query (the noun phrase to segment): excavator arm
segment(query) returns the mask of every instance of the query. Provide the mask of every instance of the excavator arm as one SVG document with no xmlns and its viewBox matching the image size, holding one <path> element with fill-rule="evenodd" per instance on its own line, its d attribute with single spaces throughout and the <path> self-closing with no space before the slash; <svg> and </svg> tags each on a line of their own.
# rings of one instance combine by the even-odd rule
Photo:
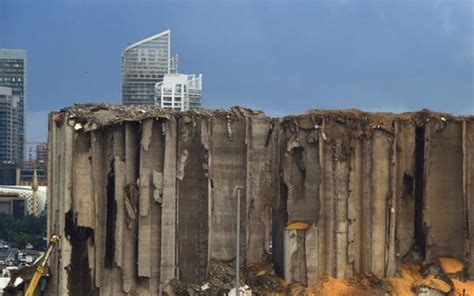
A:
<svg viewBox="0 0 474 296">
<path fill-rule="evenodd" d="M 49 245 L 47 250 L 39 265 L 38 265 L 34 274 L 31 280 L 28 285 L 27 289 L 25 293 L 25 296 L 33 296 L 36 289 L 41 278 L 44 273 L 47 263 L 48 260 L 55 246 L 59 241 L 60 237 L 57 235 L 52 235 L 49 241 Z"/>
</svg>

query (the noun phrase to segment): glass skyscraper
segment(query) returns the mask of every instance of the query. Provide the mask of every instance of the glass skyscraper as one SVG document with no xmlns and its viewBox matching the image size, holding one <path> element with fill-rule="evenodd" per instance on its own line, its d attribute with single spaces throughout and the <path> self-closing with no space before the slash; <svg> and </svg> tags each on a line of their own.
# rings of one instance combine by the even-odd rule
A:
<svg viewBox="0 0 474 296">
<path fill-rule="evenodd" d="M 122 58 L 122 100 L 123 104 L 154 104 L 154 92 L 156 83 L 163 80 L 164 74 L 174 73 L 176 70 L 176 57 L 172 57 L 170 47 L 171 32 L 168 30 L 160 33 L 137 42 L 127 47 L 123 53 Z"/>
<path fill-rule="evenodd" d="M 18 140 L 17 136 L 18 118 L 19 96 L 12 96 L 12 89 L 7 87 L 0 87 L 0 159 L 3 164 L 14 164 L 18 163 L 17 152 L 18 145 L 15 145 Z"/>
<path fill-rule="evenodd" d="M 1 129 L 2 136 L 0 136 L 0 164 L 16 164 L 18 167 L 23 160 L 24 154 L 25 128 L 26 87 L 26 51 L 17 49 L 0 49 L 0 83 L 1 91 L 0 95 Z"/>
</svg>

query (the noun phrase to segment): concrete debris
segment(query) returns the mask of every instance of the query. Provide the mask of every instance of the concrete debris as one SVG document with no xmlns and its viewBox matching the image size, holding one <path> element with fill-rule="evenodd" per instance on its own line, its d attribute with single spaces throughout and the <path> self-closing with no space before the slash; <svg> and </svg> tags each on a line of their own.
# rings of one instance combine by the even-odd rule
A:
<svg viewBox="0 0 474 296">
<path fill-rule="evenodd" d="M 450 285 L 446 282 L 442 280 L 434 278 L 432 275 L 428 276 L 428 277 L 421 279 L 418 280 L 413 283 L 413 287 L 417 295 L 448 295 L 448 294 L 451 290 L 451 289 Z"/>
<path fill-rule="evenodd" d="M 74 123 L 74 129 L 77 131 L 81 129 L 82 129 L 82 125 L 80 123 L 76 123 L 75 125 Z"/>
<path fill-rule="evenodd" d="M 49 164 L 48 217 L 48 232 L 61 235 L 61 255 L 54 254 L 51 261 L 50 295 L 119 295 L 143 293 L 154 295 L 216 295 L 230 292 L 235 275 L 231 264 L 235 259 L 236 201 L 231 192 L 235 186 L 244 186 L 241 198 L 240 255 L 243 269 L 264 264 L 274 267 L 274 271 L 241 279 L 257 294 L 262 295 L 261 286 L 269 286 L 268 290 L 296 292 L 326 280 L 344 290 L 350 286 L 337 282 L 364 274 L 376 279 L 391 278 L 403 272 L 403 261 L 418 251 L 419 259 L 439 274 L 460 276 L 458 286 L 466 285 L 463 277 L 474 278 L 474 264 L 465 264 L 474 261 L 474 172 L 474 116 L 459 117 L 425 110 L 413 113 L 368 113 L 357 110 L 311 110 L 304 114 L 270 119 L 261 112 L 238 107 L 227 110 L 177 112 L 146 106 L 101 105 L 77 105 L 51 114 L 49 129 Z M 432 284 L 438 282 L 425 276 L 423 281 L 408 284 L 410 292 L 418 286 L 421 294 L 428 289 L 446 290 Z M 377 288 L 384 293 L 386 286 L 376 283 Z M 441 257 L 456 258 L 456 262 L 439 259 Z M 206 283 L 210 286 L 204 292 L 200 287 Z"/>
<path fill-rule="evenodd" d="M 200 291 L 204 291 L 203 292 L 209 289 L 210 287 L 209 283 L 204 283 L 206 284 L 202 285 L 200 289 L 202 290 Z"/>
<path fill-rule="evenodd" d="M 226 124 L 227 128 L 227 135 L 230 141 L 234 140 L 233 139 L 232 129 L 231 124 L 230 116 L 226 116 L 227 120 Z"/>
<path fill-rule="evenodd" d="M 180 180 L 183 180 L 184 176 L 184 171 L 188 157 L 188 151 L 189 150 L 185 149 L 181 151 L 178 161 L 177 168 L 177 174 L 176 178 Z"/>
<path fill-rule="evenodd" d="M 328 140 L 327 139 L 327 137 L 325 133 L 326 132 L 321 132 L 321 136 L 324 141 Z"/>
<path fill-rule="evenodd" d="M 124 201 L 126 211 L 128 218 L 132 220 L 136 220 L 136 218 L 137 210 L 135 205 L 138 194 L 138 191 L 135 185 L 131 185 L 124 189 L 126 193 L 126 197 Z"/>
<path fill-rule="evenodd" d="M 23 293 L 26 289 L 26 283 L 30 282 L 36 270 L 36 265 L 30 265 L 24 266 L 17 269 L 10 269 L 10 279 L 6 287 L 1 290 L 2 294 L 0 295 L 8 296 L 12 296 L 23 295 Z M 49 269 L 46 269 L 44 274 L 49 275 Z"/>
<path fill-rule="evenodd" d="M 154 200 L 160 204 L 162 204 L 163 200 L 163 173 L 159 172 L 158 172 L 154 170 L 153 173 L 153 178 L 154 192 L 153 196 Z"/>
<path fill-rule="evenodd" d="M 240 296 L 252 296 L 252 292 L 248 285 L 246 285 L 244 286 L 239 288 L 239 292 L 238 293 L 236 292 L 236 288 L 231 289 L 229 293 L 226 295 L 231 296 L 237 296 L 237 294 Z"/>
<path fill-rule="evenodd" d="M 93 122 L 89 122 L 84 125 L 84 131 L 88 132 L 93 131 L 97 129 L 98 129 L 99 126 L 95 123 Z"/>
</svg>

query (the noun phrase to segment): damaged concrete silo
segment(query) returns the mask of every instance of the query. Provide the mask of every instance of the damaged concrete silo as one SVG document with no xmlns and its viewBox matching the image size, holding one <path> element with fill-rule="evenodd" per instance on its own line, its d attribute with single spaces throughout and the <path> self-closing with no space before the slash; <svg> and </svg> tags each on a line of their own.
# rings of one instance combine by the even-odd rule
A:
<svg viewBox="0 0 474 296">
<path fill-rule="evenodd" d="M 366 113 L 355 110 L 333 111 L 314 110 L 301 115 L 269 119 L 263 113 L 236 107 L 229 111 L 171 112 L 149 107 L 131 107 L 108 105 L 79 105 L 51 114 L 49 127 L 50 179 L 48 206 L 48 231 L 62 235 L 60 256 L 56 255 L 51 259 L 52 276 L 51 295 L 120 295 L 138 292 L 158 294 L 171 279 L 198 284 L 207 280 L 211 260 L 228 261 L 235 259 L 236 201 L 232 194 L 234 186 L 243 185 L 245 189 L 241 205 L 241 257 L 244 265 L 262 263 L 270 255 L 278 273 L 289 280 L 309 284 L 317 282 L 324 275 L 345 278 L 368 272 L 379 277 L 391 276 L 399 270 L 402 258 L 414 248 L 421 249 L 427 262 L 441 256 L 450 256 L 466 262 L 471 261 L 473 177 L 473 117 L 457 117 L 425 111 L 416 113 L 396 114 Z"/>
</svg>

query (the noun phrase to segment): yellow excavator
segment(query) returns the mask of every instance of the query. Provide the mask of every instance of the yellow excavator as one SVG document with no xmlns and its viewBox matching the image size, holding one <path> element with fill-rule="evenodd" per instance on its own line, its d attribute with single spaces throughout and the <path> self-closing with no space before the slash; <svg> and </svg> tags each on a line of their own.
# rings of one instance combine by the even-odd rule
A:
<svg viewBox="0 0 474 296">
<path fill-rule="evenodd" d="M 52 235 L 49 240 L 49 243 L 48 248 L 41 261 L 38 265 L 35 272 L 28 285 L 27 289 L 25 293 L 25 296 L 33 296 L 36 289 L 40 280 L 44 273 L 46 268 L 47 262 L 56 244 L 59 242 L 60 238 L 58 235 Z"/>
</svg>

